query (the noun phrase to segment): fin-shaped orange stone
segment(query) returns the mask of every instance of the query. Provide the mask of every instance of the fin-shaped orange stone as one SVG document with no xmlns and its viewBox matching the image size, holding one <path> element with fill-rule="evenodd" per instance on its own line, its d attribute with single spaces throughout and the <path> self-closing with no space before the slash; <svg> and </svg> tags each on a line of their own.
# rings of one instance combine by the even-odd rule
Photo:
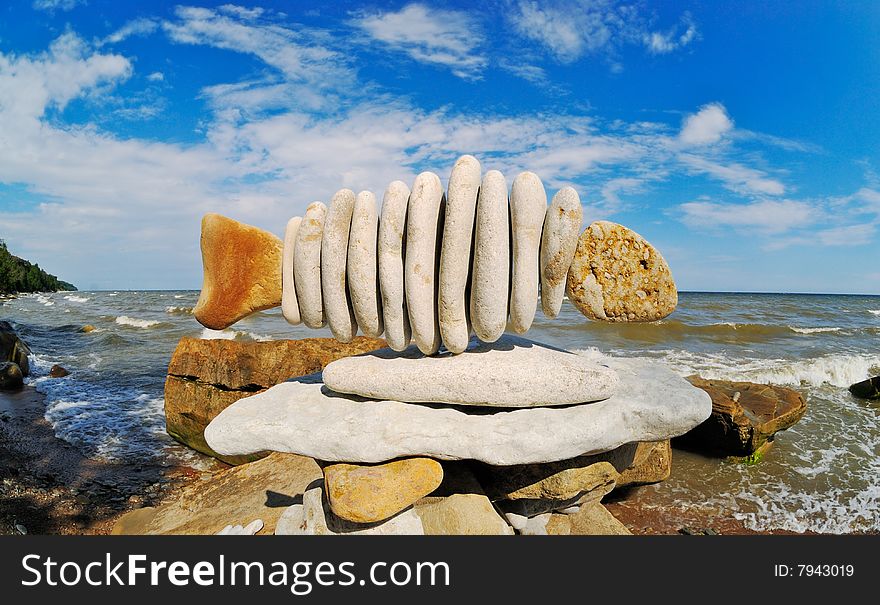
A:
<svg viewBox="0 0 880 605">
<path fill-rule="evenodd" d="M 202 218 L 201 233 L 201 247 L 204 275 L 203 286 L 197 303 L 193 311 L 195 318 L 205 327 L 218 330 L 225 328 L 254 312 L 280 306 L 282 298 L 282 257 L 283 243 L 281 239 L 269 232 L 214 213 L 208 213 Z"/>
</svg>

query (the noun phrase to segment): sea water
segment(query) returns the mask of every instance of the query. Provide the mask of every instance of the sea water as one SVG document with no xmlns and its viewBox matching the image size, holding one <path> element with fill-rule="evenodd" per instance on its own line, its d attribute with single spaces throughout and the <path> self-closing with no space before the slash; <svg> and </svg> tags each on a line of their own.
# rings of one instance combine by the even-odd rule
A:
<svg viewBox="0 0 880 605">
<path fill-rule="evenodd" d="M 587 321 L 566 302 L 558 319 L 548 321 L 539 311 L 528 337 L 592 356 L 645 357 L 664 361 L 680 374 L 778 384 L 795 388 L 806 397 L 808 410 L 801 422 L 780 435 L 762 462 L 750 466 L 675 450 L 671 479 L 643 489 L 642 502 L 666 510 L 702 508 L 707 514 L 737 518 L 753 529 L 829 532 L 880 531 L 880 404 L 854 399 L 846 389 L 852 383 L 880 373 L 880 296 L 681 293 L 678 310 L 665 320 L 650 324 L 609 324 Z M 180 337 L 262 340 L 330 336 L 329 331 L 287 325 L 277 309 L 255 314 L 220 332 L 201 327 L 191 315 L 199 293 L 192 291 L 115 291 L 24 295 L 1 302 L 0 319 L 11 320 L 33 351 L 31 384 L 46 395 L 46 416 L 58 435 L 90 455 L 119 460 L 161 459 L 197 463 L 197 456 L 165 435 L 162 396 L 167 363 Z M 47 378 L 49 368 L 56 362 L 72 372 L 63 379 Z M 94 325 L 93 333 L 79 332 L 84 325 Z"/>
</svg>

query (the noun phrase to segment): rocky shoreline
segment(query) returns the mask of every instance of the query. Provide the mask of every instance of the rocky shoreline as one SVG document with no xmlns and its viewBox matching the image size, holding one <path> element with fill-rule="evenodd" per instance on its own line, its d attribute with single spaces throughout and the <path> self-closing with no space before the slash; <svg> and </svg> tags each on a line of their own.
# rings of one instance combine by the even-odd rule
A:
<svg viewBox="0 0 880 605">
<path fill-rule="evenodd" d="M 44 417 L 43 397 L 32 388 L 0 393 L 0 533 L 106 534 L 111 533 L 216 533 L 228 524 L 243 526 L 260 517 L 263 533 L 272 533 L 296 500 L 322 508 L 322 490 L 347 485 L 345 481 L 380 481 L 404 482 L 414 495 L 414 511 L 427 533 L 513 533 L 512 523 L 519 533 L 754 534 L 738 520 L 695 511 L 663 510 L 650 501 L 651 491 L 637 486 L 664 480 L 670 475 L 672 451 L 668 441 L 621 448 L 605 455 L 585 456 L 559 464 L 506 467 L 500 476 L 491 465 L 434 461 L 428 458 L 412 458 L 385 465 L 330 465 L 290 453 L 229 458 L 215 454 L 204 441 L 203 428 L 221 411 L 238 399 L 259 393 L 292 376 L 316 372 L 334 360 L 380 347 L 381 340 L 360 338 L 347 346 L 327 338 L 255 343 L 183 339 L 171 362 L 166 385 L 166 414 L 169 434 L 190 447 L 239 466 L 230 467 L 205 455 L 213 465 L 209 471 L 162 464 L 117 464 L 90 459 L 56 436 Z M 802 399 L 792 390 L 712 382 L 713 415 L 686 445 L 692 448 L 712 437 L 712 423 L 722 428 L 720 444 L 739 454 L 765 450 L 774 433 L 796 422 L 806 410 Z M 521 516 L 515 511 L 526 503 L 533 508 L 547 498 L 556 499 L 548 512 Z M 348 517 L 383 504 L 373 498 L 359 503 L 355 500 Z M 318 525 L 329 534 L 337 520 L 328 510 Z M 345 488 L 337 494 L 336 511 L 345 509 L 345 498 L 359 493 Z M 566 515 L 553 512 L 571 495 L 573 505 Z M 406 506 L 393 503 L 379 518 Z M 450 526 L 450 511 L 459 515 Z"/>
<path fill-rule="evenodd" d="M 86 457 L 74 446 L 56 437 L 50 424 L 44 418 L 44 396 L 30 386 L 14 392 L 0 392 L 0 535 L 29 534 L 108 534 L 119 517 L 127 511 L 156 504 L 166 499 L 187 483 L 205 476 L 206 472 L 187 467 L 161 464 L 128 464 L 108 462 Z M 222 465 L 216 463 L 212 468 L 219 469 Z"/>
</svg>

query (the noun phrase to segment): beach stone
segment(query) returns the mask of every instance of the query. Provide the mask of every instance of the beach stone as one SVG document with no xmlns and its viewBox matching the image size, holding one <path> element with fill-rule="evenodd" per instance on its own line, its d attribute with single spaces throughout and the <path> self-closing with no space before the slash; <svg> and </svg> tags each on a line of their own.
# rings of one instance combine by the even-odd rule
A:
<svg viewBox="0 0 880 605">
<path fill-rule="evenodd" d="M 95 326 L 88 324 L 80 328 L 78 331 L 82 333 L 88 333 L 93 332 L 96 330 Z"/>
<path fill-rule="evenodd" d="M 404 286 L 405 262 L 404 237 L 405 233 L 407 210 L 410 194 L 409 187 L 401 181 L 393 181 L 387 188 L 384 195 L 378 234 L 377 250 L 379 281 L 386 339 L 390 348 L 396 351 L 403 351 L 411 343 L 411 333 Z"/>
<path fill-rule="evenodd" d="M 294 268 L 294 250 L 298 230 L 303 217 L 294 217 L 288 221 L 283 242 L 282 263 L 282 315 L 289 324 L 298 325 L 302 322 L 296 294 Z"/>
<path fill-rule="evenodd" d="M 510 235 L 508 194 L 506 180 L 498 170 L 489 170 L 483 178 L 478 197 L 475 222 L 471 288 L 469 308 L 473 329 L 478 338 L 485 342 L 494 342 L 504 333 L 507 323 L 509 296 L 510 266 Z"/>
<path fill-rule="evenodd" d="M 547 525 L 547 534 L 552 535 L 631 535 L 632 533 L 627 527 L 613 516 L 605 507 L 598 503 L 583 507 L 577 514 L 553 514 Z"/>
<path fill-rule="evenodd" d="M 880 375 L 851 385 L 848 390 L 853 396 L 864 399 L 880 399 Z"/>
<path fill-rule="evenodd" d="M 302 321 L 308 328 L 317 329 L 327 324 L 324 312 L 321 279 L 321 251 L 327 208 L 322 202 L 314 202 L 307 207 L 305 215 L 298 229 L 294 247 L 294 271 L 296 292 Z"/>
<path fill-rule="evenodd" d="M 57 364 L 55 364 L 50 368 L 49 375 L 52 378 L 59 378 L 64 377 L 69 375 L 71 373 L 67 369 Z"/>
<path fill-rule="evenodd" d="M 23 376 L 28 376 L 30 372 L 29 361 L 30 350 L 24 341 L 22 341 L 8 321 L 0 321 L 0 362 L 8 361 L 17 364 Z"/>
<path fill-rule="evenodd" d="M 621 380 L 613 396 L 601 402 L 563 407 L 543 407 L 498 411 L 469 407 L 439 407 L 390 401 L 370 401 L 367 406 L 360 398 L 335 394 L 323 385 L 291 380 L 236 403 L 223 410 L 204 431 L 208 445 L 222 455 L 240 455 L 266 450 L 287 451 L 325 460 L 374 463 L 402 457 L 423 456 L 446 460 L 473 459 L 499 466 L 548 462 L 607 451 L 633 441 L 657 441 L 680 435 L 701 423 L 711 412 L 710 397 L 659 363 L 641 359 L 607 358 L 602 361 L 616 371 Z"/>
<path fill-rule="evenodd" d="M 495 508 L 470 470 L 464 463 L 444 463 L 444 481 L 433 494 L 418 501 L 414 506 L 415 513 L 421 518 L 426 535 L 513 535 L 514 531 Z"/>
<path fill-rule="evenodd" d="M 537 306 L 539 286 L 539 255 L 542 229 L 547 208 L 546 192 L 540 179 L 533 172 L 523 172 L 516 177 L 511 188 L 510 201 L 510 211 L 512 234 L 512 272 L 510 296 L 510 326 L 515 333 L 525 333 L 531 326 Z"/>
<path fill-rule="evenodd" d="M 565 187 L 556 193 L 546 213 L 541 239 L 540 260 L 541 294 L 541 304 L 544 315 L 551 319 L 557 317 L 563 301 L 567 276 L 577 245 L 583 218 L 583 209 L 577 192 L 572 187 Z"/>
<path fill-rule="evenodd" d="M 377 270 L 377 239 L 379 219 L 375 195 L 368 191 L 362 191 L 356 197 L 352 215 L 351 227 L 348 245 L 348 286 L 356 322 L 366 337 L 380 337 L 384 330 Z"/>
<path fill-rule="evenodd" d="M 516 498 L 507 498 L 505 493 L 498 498 L 491 498 L 496 506 L 506 514 L 514 514 L 530 518 L 552 512 L 568 511 L 565 514 L 573 514 L 585 506 L 599 502 L 614 489 L 618 475 L 609 462 L 599 462 L 590 467 L 570 468 L 557 471 L 554 475 L 545 477 L 520 490 L 511 492 Z M 532 494 L 537 497 L 523 497 Z M 487 490 L 491 490 L 492 486 L 487 486 Z"/>
<path fill-rule="evenodd" d="M 253 395 L 292 377 L 308 375 L 319 371 L 330 362 L 344 356 L 363 353 L 386 345 L 383 340 L 358 337 L 346 345 L 332 338 L 317 338 L 260 342 L 214 339 L 206 340 L 185 337 L 179 341 L 169 364 L 164 393 L 164 405 L 167 433 L 176 440 L 204 454 L 215 457 L 229 464 L 240 464 L 258 458 L 265 454 L 241 456 L 223 456 L 212 450 L 205 441 L 203 433 L 206 426 L 218 413 L 239 399 Z"/>
<path fill-rule="evenodd" d="M 481 182 L 481 166 L 478 160 L 470 155 L 464 155 L 457 160 L 452 170 L 448 184 L 439 273 L 438 318 L 441 337 L 447 350 L 454 354 L 461 353 L 467 348 L 470 336 L 470 328 L 468 316 L 468 289 L 470 273 L 472 242 L 477 197 Z"/>
<path fill-rule="evenodd" d="M 331 363 L 324 369 L 323 380 L 331 390 L 370 398 L 417 403 L 437 402 L 472 406 L 515 407 L 558 406 L 606 399 L 613 394 L 618 381 L 615 371 L 588 358 L 512 335 L 506 335 L 494 343 L 484 343 L 474 339 L 464 355 L 442 354 L 426 358 L 413 346 L 401 354 L 387 349 Z"/>
<path fill-rule="evenodd" d="M 532 517 L 526 517 L 512 513 L 508 513 L 504 516 L 519 535 L 548 535 L 547 525 L 553 515 L 550 513 L 546 513 Z"/>
<path fill-rule="evenodd" d="M 0 362 L 0 390 L 18 390 L 22 388 L 24 384 L 23 379 L 23 374 L 19 365 L 13 362 Z"/>
<path fill-rule="evenodd" d="M 305 457 L 280 453 L 273 453 L 261 460 L 219 471 L 208 480 L 191 482 L 183 486 L 174 499 L 158 506 L 138 509 L 122 516 L 113 527 L 112 533 L 116 535 L 176 534 L 195 535 L 214 535 L 229 525 L 246 526 L 256 519 L 263 520 L 263 527 L 259 534 L 272 534 L 278 521 L 286 507 L 291 505 L 309 486 L 322 478 L 321 469 L 315 461 Z"/>
<path fill-rule="evenodd" d="M 246 525 L 228 525 L 214 535 L 254 535 L 262 529 L 264 525 L 262 519 L 257 519 Z"/>
<path fill-rule="evenodd" d="M 410 197 L 407 221 L 405 267 L 405 290 L 413 341 L 424 354 L 431 355 L 438 351 L 441 341 L 436 305 L 437 301 L 440 237 L 443 231 L 443 220 L 445 197 L 439 177 L 435 173 L 423 172 L 416 177 Z"/>
<path fill-rule="evenodd" d="M 338 463 L 324 467 L 325 487 L 331 509 L 339 518 L 358 523 L 375 523 L 386 519 L 406 508 L 433 491 L 442 483 L 443 469 L 439 462 L 429 458 L 409 458 L 373 466 Z"/>
<path fill-rule="evenodd" d="M 672 457 L 671 441 L 667 439 L 662 441 L 648 442 L 642 442 L 627 444 L 609 452 L 597 455 L 596 459 L 609 461 L 619 473 L 616 483 L 616 488 L 651 484 L 665 481 L 671 475 Z"/>
<path fill-rule="evenodd" d="M 608 221 L 598 221 L 591 224 L 580 236 L 575 254 L 568 273 L 566 293 L 570 301 L 580 312 L 590 319 L 617 322 L 637 321 L 642 322 L 659 320 L 673 312 L 677 304 L 677 290 L 667 263 L 656 249 L 637 233 L 623 226 Z"/>
<path fill-rule="evenodd" d="M 789 388 L 745 382 L 703 379 L 698 376 L 692 376 L 687 378 L 694 386 L 703 390 L 712 397 L 712 413 L 707 420 L 676 440 L 674 444 L 708 454 L 722 456 L 749 456 L 774 439 L 775 434 L 792 426 L 802 418 L 806 411 L 806 402 L 801 394 Z"/>
<path fill-rule="evenodd" d="M 348 294 L 346 274 L 349 238 L 355 199 L 355 195 L 350 189 L 342 189 L 335 194 L 331 200 L 326 217 L 321 245 L 321 287 L 325 316 L 335 338 L 344 343 L 350 342 L 357 332 L 358 327 Z"/>
<path fill-rule="evenodd" d="M 517 465 L 502 467 L 491 467 L 481 464 L 476 474 L 491 500 L 543 500 L 566 501 L 577 498 L 586 492 L 600 490 L 606 494 L 614 488 L 619 474 L 611 463 L 604 461 L 583 465 L 578 464 L 582 458 L 534 465 Z"/>
<path fill-rule="evenodd" d="M 252 313 L 278 306 L 282 299 L 282 258 L 283 242 L 274 234 L 214 213 L 209 213 L 203 216 L 201 227 L 201 247 L 204 278 L 198 301 L 193 310 L 194 317 L 204 326 L 211 329 L 222 330 Z"/>
<path fill-rule="evenodd" d="M 321 486 L 311 486 L 303 495 L 302 503 L 292 505 L 284 511 L 275 529 L 275 535 L 425 535 L 421 520 L 411 508 L 383 522 L 375 524 L 358 524 L 336 517 L 326 504 Z"/>
</svg>

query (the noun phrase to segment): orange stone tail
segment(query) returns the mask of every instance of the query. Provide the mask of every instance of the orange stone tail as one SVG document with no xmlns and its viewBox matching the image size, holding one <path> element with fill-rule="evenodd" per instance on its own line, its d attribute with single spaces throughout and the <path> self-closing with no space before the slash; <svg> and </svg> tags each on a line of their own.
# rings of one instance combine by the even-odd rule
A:
<svg viewBox="0 0 880 605">
<path fill-rule="evenodd" d="M 208 213 L 202 218 L 201 233 L 201 247 L 204 275 L 203 285 L 199 299 L 193 311 L 195 318 L 206 328 L 221 330 L 255 312 L 279 306 L 282 298 L 282 258 L 283 242 L 275 235 L 266 231 L 214 213 Z"/>
</svg>

